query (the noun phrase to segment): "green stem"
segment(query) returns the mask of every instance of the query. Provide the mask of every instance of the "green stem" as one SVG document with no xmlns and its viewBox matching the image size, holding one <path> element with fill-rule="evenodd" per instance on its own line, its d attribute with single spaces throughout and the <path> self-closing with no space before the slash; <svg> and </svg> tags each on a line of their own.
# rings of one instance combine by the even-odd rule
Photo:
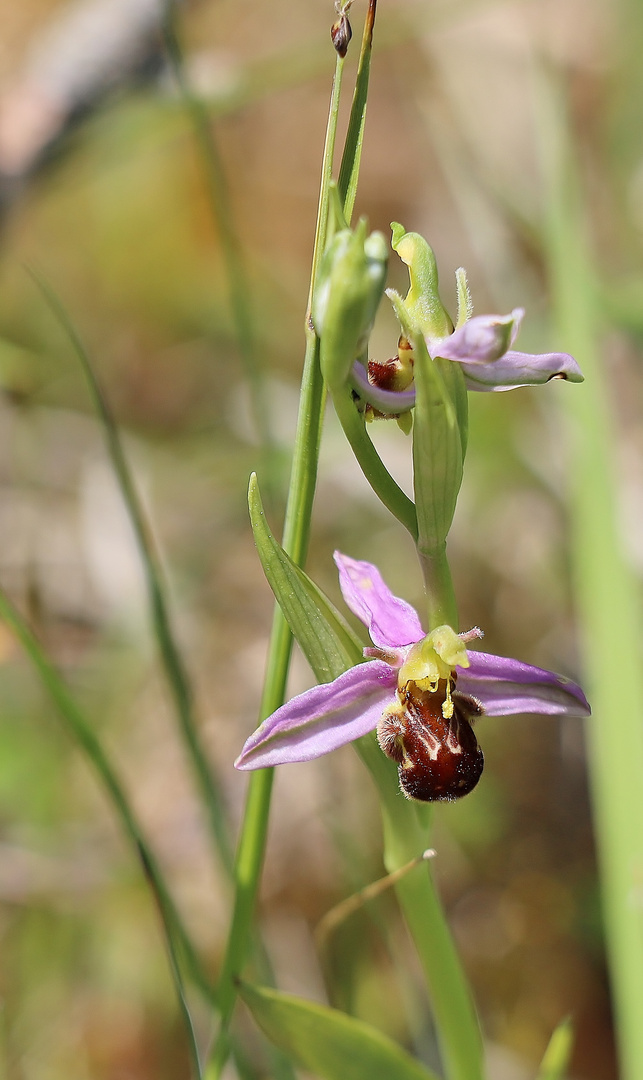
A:
<svg viewBox="0 0 643 1080">
<path fill-rule="evenodd" d="M 172 935 L 166 931 L 166 944 L 168 955 L 168 962 L 187 1039 L 191 1070 L 193 1080 L 202 1080 L 201 1064 L 196 1035 L 189 1008 L 182 978 L 179 960 Z M 164 916 L 164 899 L 159 894 L 155 878 L 149 874 L 147 865 L 144 863 L 150 887 L 155 898 L 163 925 L 165 925 Z"/>
<path fill-rule="evenodd" d="M 229 1052 L 229 1025 L 237 995 L 235 980 L 243 968 L 247 955 L 252 921 L 264 857 L 274 769 L 255 771 L 250 778 L 235 867 L 235 895 L 232 921 L 218 986 L 217 997 L 220 1015 L 220 1028 L 206 1072 L 206 1080 L 214 1080 L 220 1076 Z M 291 482 L 291 490 L 284 529 L 283 547 L 299 566 L 303 563 L 307 548 L 325 395 L 319 365 L 318 340 L 313 336 L 306 351 L 298 433 Z M 267 664 L 267 673 L 260 713 L 261 720 L 277 709 L 284 700 L 288 668 L 292 647 L 292 636 L 279 607 L 276 605 Z"/>
<path fill-rule="evenodd" d="M 458 630 L 458 616 L 454 588 L 446 553 L 446 542 L 440 548 L 425 551 L 418 549 L 418 554 L 423 574 L 427 601 L 428 625 L 429 631 L 446 624 Z"/>
<path fill-rule="evenodd" d="M 232 855 L 222 800 L 199 736 L 194 715 L 191 685 L 173 631 L 162 583 L 162 573 L 149 525 L 139 498 L 116 424 L 87 352 L 62 303 L 47 282 L 31 271 L 33 277 L 55 316 L 67 335 L 83 369 L 95 408 L 102 424 L 111 461 L 135 535 L 145 574 L 154 630 L 168 685 L 173 698 L 183 740 L 205 803 L 215 847 L 225 868 L 231 872 Z"/>
<path fill-rule="evenodd" d="M 210 1003 L 214 1000 L 212 988 L 167 888 L 161 871 L 149 847 L 119 779 L 104 752 L 90 724 L 76 704 L 58 671 L 49 660 L 32 632 L 6 595 L 0 589 L 0 617 L 12 630 L 37 670 L 71 737 L 83 750 L 107 792 L 120 819 L 124 831 L 133 844 L 158 904 L 170 956 L 175 956 L 174 939 L 176 938 L 195 983 Z"/>
<path fill-rule="evenodd" d="M 428 864 L 422 863 L 395 884 L 396 894 L 415 944 L 428 986 L 442 1059 L 448 1080 L 484 1080 L 483 1045 L 475 1007 Z M 429 841 L 430 807 L 408 802 L 400 794 L 395 767 L 381 752 L 373 735 L 358 740 L 357 747 L 378 788 L 384 831 L 384 863 L 387 871 L 392 874 L 426 849 Z"/>
<path fill-rule="evenodd" d="M 317 470 L 325 396 L 319 361 L 319 342 L 310 324 L 309 312 L 319 263 L 324 246 L 340 92 L 343 61 L 338 57 L 333 85 L 322 169 L 322 176 L 306 323 L 306 343 L 297 430 L 282 542 L 284 549 L 299 566 L 304 562 L 308 544 Z M 273 775 L 273 769 L 254 772 L 250 778 L 235 867 L 235 894 L 232 920 L 218 986 L 217 998 L 220 1012 L 220 1026 L 205 1073 L 206 1080 L 216 1080 L 220 1077 L 229 1053 L 229 1026 L 237 996 L 235 980 L 240 974 L 247 956 L 252 922 L 265 851 Z M 292 636 L 279 607 L 275 606 L 267 664 L 267 671 L 260 711 L 261 720 L 279 707 L 284 699 L 288 669 L 292 647 Z"/>
<path fill-rule="evenodd" d="M 368 434 L 363 416 L 358 411 L 351 397 L 350 391 L 342 389 L 332 395 L 334 408 L 350 446 L 366 478 L 380 500 L 410 533 L 415 541 L 417 537 L 417 520 L 414 504 L 392 478 L 381 459 Z"/>
<path fill-rule="evenodd" d="M 299 566 L 305 561 L 317 472 L 325 396 L 319 361 L 319 341 L 312 326 L 311 315 L 312 303 L 320 262 L 325 248 L 332 172 L 343 66 L 343 60 L 337 57 L 324 149 L 320 190 L 305 327 L 306 344 L 296 439 L 282 542 L 284 549 Z M 235 979 L 240 974 L 246 959 L 249 937 L 264 856 L 271 795 L 273 769 L 253 773 L 250 780 L 235 869 L 236 890 L 232 922 L 218 988 L 218 999 L 221 1003 L 221 1023 L 205 1073 L 206 1080 L 216 1080 L 220 1077 L 229 1053 L 229 1026 L 237 995 Z M 280 609 L 276 605 L 260 714 L 261 720 L 283 703 L 292 645 L 292 635 Z M 362 142 L 365 112 L 361 94 L 355 94 L 349 122 L 350 146 L 347 138 L 338 190 L 344 203 L 345 216 L 350 219 Z M 365 94 L 368 81 L 368 65 L 363 56 L 371 50 L 376 0 L 370 0 L 362 42 L 358 80 Z M 361 121 L 355 122 L 355 109 L 361 109 Z"/>
</svg>

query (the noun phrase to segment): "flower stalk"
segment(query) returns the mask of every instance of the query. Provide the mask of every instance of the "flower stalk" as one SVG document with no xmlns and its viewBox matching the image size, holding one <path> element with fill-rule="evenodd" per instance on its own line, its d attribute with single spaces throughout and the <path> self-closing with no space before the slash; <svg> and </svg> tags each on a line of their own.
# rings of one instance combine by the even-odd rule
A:
<svg viewBox="0 0 643 1080">
<path fill-rule="evenodd" d="M 325 397 L 320 365 L 320 345 L 311 317 L 321 259 L 326 245 L 332 172 L 344 60 L 338 53 L 332 89 L 322 166 L 322 172 L 305 327 L 306 342 L 297 429 L 283 534 L 283 547 L 296 565 L 303 564 L 307 550 L 317 471 Z M 204 1074 L 205 1080 L 220 1080 L 230 1049 L 229 1027 L 237 995 L 236 980 L 244 966 L 265 851 L 273 777 L 272 768 L 254 774 L 249 784 L 235 865 L 235 895 L 232 920 L 218 986 L 219 1028 Z M 346 220 L 351 217 L 361 152 L 376 0 L 369 0 L 354 98 L 338 187 Z M 292 634 L 278 605 L 274 613 L 260 717 L 266 716 L 283 702 L 292 647 Z"/>
</svg>

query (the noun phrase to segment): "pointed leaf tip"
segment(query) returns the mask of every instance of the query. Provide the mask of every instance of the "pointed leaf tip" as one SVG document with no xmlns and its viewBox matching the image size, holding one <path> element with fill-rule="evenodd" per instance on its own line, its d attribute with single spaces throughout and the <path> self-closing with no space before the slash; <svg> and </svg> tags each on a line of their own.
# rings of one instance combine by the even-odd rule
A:
<svg viewBox="0 0 643 1080">
<path fill-rule="evenodd" d="M 289 1055 L 296 1064 L 325 1080 L 371 1080 L 382 1077 L 388 1080 L 438 1080 L 437 1075 L 417 1062 L 400 1046 L 371 1026 L 337 1010 L 267 988 L 240 983 L 239 993 L 259 1026 L 270 1040 Z"/>
<path fill-rule="evenodd" d="M 328 682 L 362 659 L 362 645 L 346 622 L 324 594 L 287 554 L 272 534 L 266 521 L 257 479 L 253 473 L 249 486 L 249 509 L 252 529 L 257 550 L 266 578 L 281 608 L 293 634 L 320 682 Z"/>
</svg>

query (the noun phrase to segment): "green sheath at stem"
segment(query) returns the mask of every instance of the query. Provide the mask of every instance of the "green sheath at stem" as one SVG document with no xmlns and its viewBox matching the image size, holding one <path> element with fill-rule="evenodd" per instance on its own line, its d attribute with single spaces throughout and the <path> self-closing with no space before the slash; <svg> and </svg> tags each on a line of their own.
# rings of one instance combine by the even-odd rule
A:
<svg viewBox="0 0 643 1080">
<path fill-rule="evenodd" d="M 447 624 L 457 631 L 458 627 L 457 607 L 452 579 L 447 557 L 445 543 L 437 549 L 426 552 L 418 549 L 418 554 L 424 578 L 427 602 L 428 631 Z"/>
</svg>

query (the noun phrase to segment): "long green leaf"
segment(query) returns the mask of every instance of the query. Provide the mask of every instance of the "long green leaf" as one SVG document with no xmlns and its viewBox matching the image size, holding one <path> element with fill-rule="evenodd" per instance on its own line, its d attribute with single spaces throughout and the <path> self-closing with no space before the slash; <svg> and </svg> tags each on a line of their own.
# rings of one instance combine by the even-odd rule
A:
<svg viewBox="0 0 643 1080">
<path fill-rule="evenodd" d="M 567 1072 L 573 1048 L 574 1032 L 571 1018 L 567 1017 L 557 1026 L 552 1035 L 542 1060 L 538 1075 L 537 1080 L 563 1080 Z"/>
<path fill-rule="evenodd" d="M 349 121 L 339 174 L 338 189 L 343 202 L 346 219 L 350 223 L 356 195 L 364 136 L 374 28 L 377 0 L 369 0 L 364 27 L 355 86 Z"/>
<path fill-rule="evenodd" d="M 538 100 L 542 131 L 541 152 L 546 185 L 545 251 L 552 287 L 560 346 L 575 354 L 586 377 L 585 383 L 564 396 L 574 453 L 569 463 L 573 570 L 587 674 L 587 691 L 594 713 L 587 723 L 590 779 L 601 875 L 603 907 L 616 1018 L 622 1080 L 640 1080 L 643 1073 L 643 912 L 637 898 L 643 876 L 643 749 L 640 585 L 628 563 L 619 529 L 619 497 L 618 430 L 612 412 L 613 389 L 601 353 L 600 342 L 604 327 L 598 303 L 598 268 L 588 245 L 588 209 L 578 172 L 564 92 L 549 79 L 542 78 Z"/>
<path fill-rule="evenodd" d="M 270 989 L 244 984 L 239 987 L 239 992 L 259 1026 L 270 1040 L 292 1057 L 297 1065 L 312 1072 L 324 1080 L 437 1080 L 436 1074 L 421 1065 L 397 1044 L 369 1025 L 339 1011 Z"/>
<path fill-rule="evenodd" d="M 266 521 L 256 475 L 251 475 L 248 497 L 251 523 L 259 557 L 266 577 L 292 632 L 309 662 L 319 682 L 330 681 L 362 659 L 362 646 L 343 618 L 323 593 L 286 553 L 270 531 Z"/>
</svg>

